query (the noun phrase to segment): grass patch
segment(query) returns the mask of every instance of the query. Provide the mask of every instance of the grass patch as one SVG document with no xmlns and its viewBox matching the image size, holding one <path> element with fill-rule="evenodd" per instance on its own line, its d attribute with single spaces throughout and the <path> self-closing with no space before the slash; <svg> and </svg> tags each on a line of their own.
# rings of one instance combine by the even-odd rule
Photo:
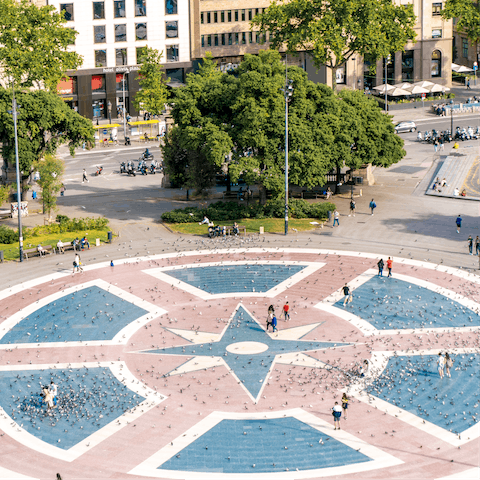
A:
<svg viewBox="0 0 480 480">
<path fill-rule="evenodd" d="M 246 225 L 247 232 L 258 233 L 260 225 L 264 227 L 266 233 L 284 233 L 284 219 L 280 218 L 266 218 L 264 219 L 240 219 L 236 220 L 239 225 Z M 169 228 L 176 232 L 181 233 L 199 235 L 204 235 L 208 233 L 208 228 L 205 224 L 200 226 L 198 223 L 168 223 Z M 293 229 L 293 228 L 299 231 L 306 231 L 314 229 L 317 226 L 310 223 L 315 221 L 321 223 L 318 219 L 312 218 L 306 219 L 289 219 L 289 230 Z M 214 222 L 217 224 L 223 226 L 233 225 L 234 221 L 228 221 L 224 222 Z"/>
<path fill-rule="evenodd" d="M 36 247 L 40 244 L 44 246 L 49 245 L 55 248 L 57 243 L 60 239 L 65 243 L 73 241 L 77 236 L 80 240 L 86 233 L 91 245 L 95 245 L 95 239 L 99 238 L 102 242 L 106 242 L 108 238 L 108 230 L 82 230 L 77 232 L 70 232 L 46 234 L 25 238 L 23 246 L 24 250 Z M 4 250 L 4 256 L 5 260 L 14 260 L 19 259 L 19 249 L 18 242 L 11 244 L 0 244 L 0 250 Z"/>
</svg>

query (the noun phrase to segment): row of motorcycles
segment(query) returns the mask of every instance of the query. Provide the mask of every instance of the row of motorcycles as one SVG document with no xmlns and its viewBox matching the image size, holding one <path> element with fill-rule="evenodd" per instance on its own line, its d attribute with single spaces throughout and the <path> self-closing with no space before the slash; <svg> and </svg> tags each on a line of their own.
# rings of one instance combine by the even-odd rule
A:
<svg viewBox="0 0 480 480">
<path fill-rule="evenodd" d="M 136 176 L 136 174 L 147 175 L 148 173 L 155 174 L 158 168 L 162 171 L 162 167 L 159 167 L 158 163 L 154 159 L 153 155 L 149 153 L 148 149 L 147 149 L 138 160 L 137 166 L 135 166 L 135 161 L 122 162 L 120 165 L 120 173 L 126 173 L 130 176 Z M 147 165 L 147 161 L 151 162 Z"/>
<path fill-rule="evenodd" d="M 462 128 L 457 126 L 453 136 L 450 130 L 438 131 L 434 129 L 431 131 L 425 131 L 423 135 L 420 130 L 417 135 L 417 140 L 421 142 L 423 141 L 432 144 L 436 141 L 445 143 L 458 140 L 464 141 L 467 140 L 476 140 L 480 138 L 480 125 L 475 128 L 470 126 Z"/>
</svg>

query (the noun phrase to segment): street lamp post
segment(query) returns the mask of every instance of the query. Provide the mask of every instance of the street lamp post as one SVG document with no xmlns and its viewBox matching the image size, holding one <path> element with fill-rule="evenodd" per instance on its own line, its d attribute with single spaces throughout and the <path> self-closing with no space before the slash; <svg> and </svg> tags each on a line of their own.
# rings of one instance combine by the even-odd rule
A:
<svg viewBox="0 0 480 480">
<path fill-rule="evenodd" d="M 124 138 L 126 138 L 126 117 L 125 98 L 125 71 L 123 74 L 122 88 L 123 86 L 123 120 L 124 134 Z"/>
<path fill-rule="evenodd" d="M 18 145 L 17 122 L 17 105 L 15 97 L 14 84 L 12 90 L 13 95 L 12 99 L 13 115 L 14 124 L 15 144 L 15 153 L 16 175 L 17 190 L 18 214 L 18 222 L 19 242 L 19 246 L 20 262 L 23 262 L 23 236 L 22 232 L 21 209 L 21 190 L 20 177 L 19 162 Z"/>
<path fill-rule="evenodd" d="M 293 94 L 293 80 L 288 80 L 287 59 L 286 57 L 286 62 L 285 88 L 281 90 L 284 92 L 285 102 L 285 235 L 288 235 L 288 147 L 288 104 Z"/>
</svg>

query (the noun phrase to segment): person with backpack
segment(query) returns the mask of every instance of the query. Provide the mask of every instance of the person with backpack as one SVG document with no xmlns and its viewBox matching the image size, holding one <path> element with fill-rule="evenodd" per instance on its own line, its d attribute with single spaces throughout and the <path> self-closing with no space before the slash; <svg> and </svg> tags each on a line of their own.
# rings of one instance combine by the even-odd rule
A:
<svg viewBox="0 0 480 480">
<path fill-rule="evenodd" d="M 352 198 L 350 202 L 350 215 L 348 216 L 352 216 L 355 217 L 356 202 L 355 202 L 353 198 Z"/>
<path fill-rule="evenodd" d="M 272 322 L 274 317 L 274 309 L 273 305 L 270 305 L 268 309 L 267 319 L 266 324 L 266 330 L 268 333 L 268 329 L 271 324 L 273 326 Z"/>
<path fill-rule="evenodd" d="M 378 270 L 378 276 L 383 276 L 384 263 L 383 259 L 381 259 L 377 262 Z"/>
<path fill-rule="evenodd" d="M 371 209 L 371 213 L 372 217 L 374 215 L 374 211 L 377 206 L 373 198 L 372 197 L 371 203 L 370 201 L 369 208 Z"/>
</svg>

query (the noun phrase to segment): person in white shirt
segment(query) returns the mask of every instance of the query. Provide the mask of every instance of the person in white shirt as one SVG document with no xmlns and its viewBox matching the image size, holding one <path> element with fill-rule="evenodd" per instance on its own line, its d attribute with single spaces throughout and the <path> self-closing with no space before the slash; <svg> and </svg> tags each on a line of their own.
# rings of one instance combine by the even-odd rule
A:
<svg viewBox="0 0 480 480">
<path fill-rule="evenodd" d="M 438 364 L 438 371 L 441 379 L 442 378 L 443 380 L 444 374 L 445 363 L 445 359 L 443 356 L 441 352 L 439 352 L 438 355 L 437 366 Z"/>
<path fill-rule="evenodd" d="M 65 253 L 64 249 L 64 245 L 62 241 L 60 239 L 57 244 L 57 247 L 58 251 L 62 253 L 63 254 Z"/>
<path fill-rule="evenodd" d="M 203 222 L 199 222 L 199 225 L 205 224 L 209 225 L 210 223 L 210 222 L 206 215 L 205 215 L 202 221 Z"/>
<path fill-rule="evenodd" d="M 52 379 L 50 386 L 49 387 L 49 391 L 53 396 L 53 402 L 54 408 L 55 408 L 57 404 L 57 400 L 58 388 Z"/>
</svg>

